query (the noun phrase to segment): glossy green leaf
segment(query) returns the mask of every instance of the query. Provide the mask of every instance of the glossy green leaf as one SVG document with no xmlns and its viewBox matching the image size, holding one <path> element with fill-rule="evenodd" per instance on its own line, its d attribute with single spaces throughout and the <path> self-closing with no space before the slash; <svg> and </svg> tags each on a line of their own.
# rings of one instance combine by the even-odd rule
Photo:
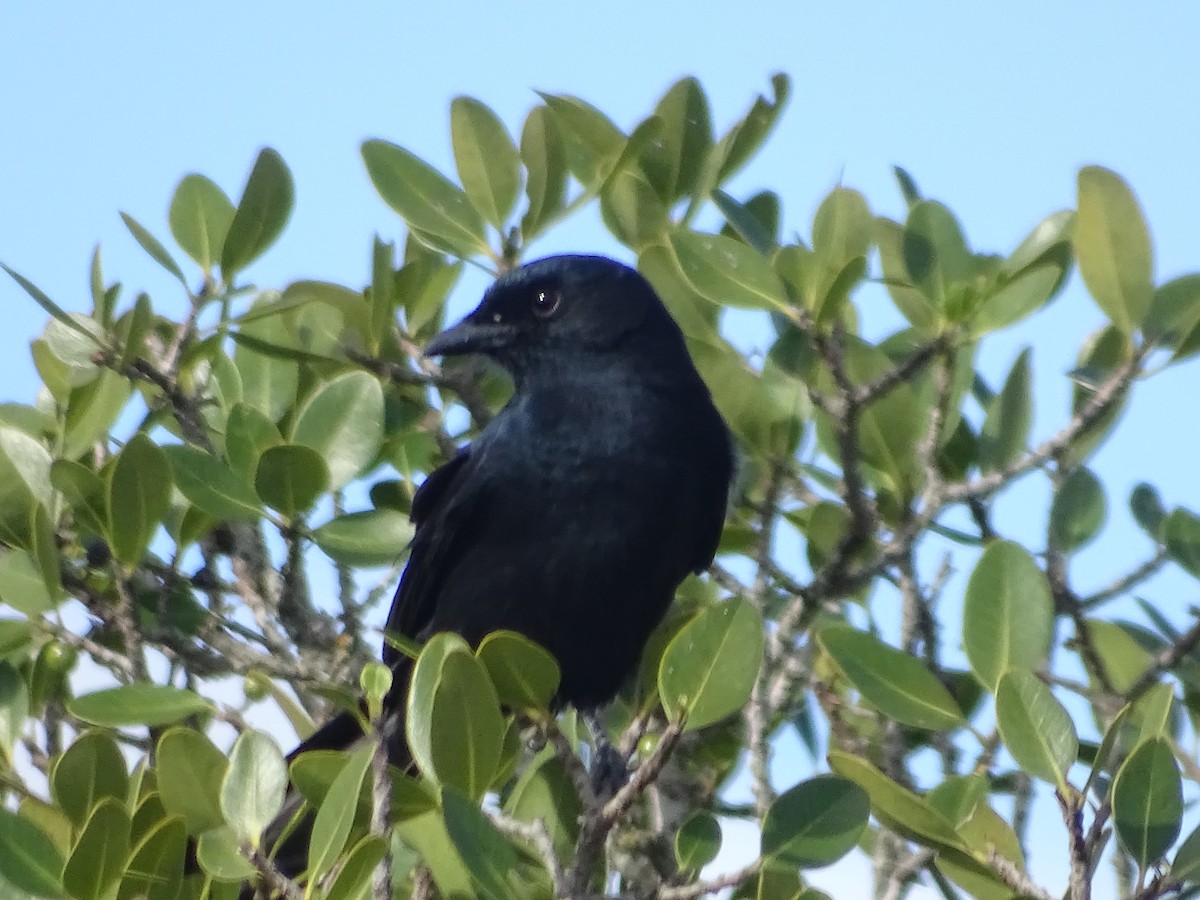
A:
<svg viewBox="0 0 1200 900">
<path fill-rule="evenodd" d="M 574 850 L 579 831 L 582 806 L 578 793 L 562 763 L 551 750 L 543 749 L 526 765 L 505 800 L 505 811 L 518 820 L 531 823 L 539 819 L 544 823 L 557 851 L 565 856 Z"/>
<path fill-rule="evenodd" d="M 1187 884 L 1195 884 L 1200 876 L 1200 826 L 1198 826 L 1181 843 L 1170 865 L 1170 875 L 1172 879 Z"/>
<path fill-rule="evenodd" d="M 222 273 L 225 280 L 231 283 L 235 275 L 255 260 L 273 244 L 282 232 L 291 214 L 294 203 L 294 187 L 291 174 L 281 156 L 274 149 L 264 148 L 258 155 L 226 233 L 220 255 Z"/>
<path fill-rule="evenodd" d="M 136 725 L 156 726 L 171 724 L 189 716 L 207 713 L 212 708 L 208 701 L 189 690 L 148 683 L 140 683 L 115 688 L 100 690 L 79 696 L 67 704 L 70 713 L 85 722 L 102 727 L 118 727 Z"/>
<path fill-rule="evenodd" d="M 1033 407 L 1030 366 L 1030 350 L 1027 346 L 1021 351 L 1013 365 L 1000 392 L 987 404 L 985 419 L 979 437 L 979 462 L 984 469 L 1001 469 L 1018 459 L 1025 450 L 1032 423 Z"/>
<path fill-rule="evenodd" d="M 910 835 L 936 847 L 942 846 L 966 849 L 952 822 L 924 799 L 896 783 L 868 762 L 844 751 L 829 751 L 829 764 L 834 773 L 856 784 L 865 791 L 870 799 L 872 812 L 882 822 L 902 835 Z"/>
<path fill-rule="evenodd" d="M 684 717 L 686 730 L 694 730 L 718 721 L 740 709 L 748 700 L 761 663 L 763 652 L 763 624 L 759 612 L 746 600 L 735 598 L 709 606 L 684 625 L 669 643 L 660 663 L 658 681 L 660 694 L 666 714 L 673 719 Z"/>
<path fill-rule="evenodd" d="M 188 256 L 207 272 L 221 259 L 224 242 L 235 212 L 233 205 L 224 192 L 211 180 L 200 174 L 189 174 L 182 179 L 176 188 L 169 209 L 169 224 L 175 240 Z"/>
<path fill-rule="evenodd" d="M 626 143 L 626 137 L 604 114 L 590 104 L 576 97 L 561 95 L 541 94 L 555 127 L 563 142 L 564 157 L 569 170 L 585 189 L 596 192 L 614 171 Z"/>
<path fill-rule="evenodd" d="M 834 775 L 822 775 L 803 782 L 779 796 L 771 805 L 763 822 L 761 842 L 761 853 L 768 866 L 777 865 L 802 869 L 823 867 L 837 861 L 855 847 L 869 820 L 871 809 L 871 802 L 866 791 L 856 783 Z"/>
<path fill-rule="evenodd" d="M 308 874 L 314 881 L 330 871 L 341 855 L 350 833 L 363 784 L 370 770 L 376 747 L 372 742 L 348 754 L 318 810 L 314 821 L 308 856 Z"/>
<path fill-rule="evenodd" d="M 1200 578 L 1200 518 L 1188 510 L 1177 507 L 1166 519 L 1163 534 L 1163 539 L 1169 556 L 1186 571 L 1195 577 Z"/>
<path fill-rule="evenodd" d="M 260 833 L 281 809 L 288 780 L 287 767 L 281 750 L 273 739 L 260 731 L 246 730 L 239 736 L 230 753 L 229 765 L 222 782 L 219 803 L 224 821 L 232 828 L 238 839 L 258 846 Z"/>
<path fill-rule="evenodd" d="M 473 98 L 459 96 L 451 103 L 451 136 L 459 176 L 466 194 L 477 211 L 497 229 L 502 229 L 515 204 L 520 187 L 520 158 L 507 129 L 495 113 L 483 103 Z"/>
<path fill-rule="evenodd" d="M 81 735 L 54 763 L 50 778 L 52 795 L 57 805 L 71 820 L 76 827 L 82 827 L 94 808 L 107 797 L 124 801 L 129 783 L 125 760 L 112 737 L 102 732 L 90 731 Z"/>
<path fill-rule="evenodd" d="M 1056 547 L 1065 552 L 1072 552 L 1092 540 L 1103 526 L 1107 513 L 1107 504 L 1103 486 L 1093 473 L 1085 468 L 1081 467 L 1072 471 L 1056 491 L 1051 506 L 1049 525 L 1049 534 Z"/>
<path fill-rule="evenodd" d="M 110 469 L 107 490 L 109 526 L 112 549 L 118 560 L 131 565 L 139 560 L 169 508 L 171 491 L 171 470 L 165 453 L 145 433 L 137 433 L 127 442 Z"/>
<path fill-rule="evenodd" d="M 196 859 L 203 871 L 218 881 L 244 881 L 254 877 L 256 873 L 254 866 L 241 852 L 237 837 L 232 828 L 225 825 L 205 832 L 200 835 L 196 843 Z"/>
<path fill-rule="evenodd" d="M 252 521 L 262 516 L 262 504 L 253 488 L 220 460 L 199 448 L 187 445 L 170 445 L 162 449 L 170 464 L 175 485 L 190 503 L 217 519 L 227 521 Z"/>
<path fill-rule="evenodd" d="M 520 900 L 525 895 L 519 891 L 514 875 L 518 865 L 516 850 L 508 840 L 498 832 L 476 803 L 449 788 L 442 790 L 442 804 L 445 827 L 458 853 L 483 896 L 497 900 Z"/>
<path fill-rule="evenodd" d="M 943 309 L 952 291 L 972 276 L 973 260 L 959 224 L 951 211 L 937 201 L 923 201 L 912 208 L 904 227 L 901 248 L 908 277 L 917 288 L 938 307 Z"/>
<path fill-rule="evenodd" d="M 721 235 L 704 234 L 684 229 L 676 229 L 669 234 L 669 244 L 679 268 L 687 282 L 696 293 L 715 304 L 752 309 L 786 309 L 786 299 L 782 285 L 766 260 L 744 243 Z"/>
<path fill-rule="evenodd" d="M 515 710 L 547 710 L 559 684 L 560 672 L 557 662 L 549 652 L 524 636 L 513 631 L 497 631 L 486 636 L 475 651 L 494 685 L 501 704 Z"/>
<path fill-rule="evenodd" d="M 325 900 L 362 900 L 371 883 L 372 876 L 388 851 L 388 842 L 376 835 L 368 835 L 358 842 L 348 855 L 344 864 L 325 895 Z"/>
<path fill-rule="evenodd" d="M 391 564 L 399 557 L 413 534 L 413 527 L 407 515 L 395 510 L 385 508 L 347 514 L 336 517 L 315 530 L 312 536 L 315 543 L 329 556 L 337 562 L 353 566 L 374 566 Z"/>
<path fill-rule="evenodd" d="M 410 686 L 406 730 L 414 758 L 423 773 L 440 783 L 462 791 L 471 797 L 480 798 L 489 786 L 500 758 L 504 728 L 495 691 L 485 670 L 460 636 L 443 633 L 428 639 L 415 664 Z"/>
<path fill-rule="evenodd" d="M 706 811 L 698 811 L 691 814 L 680 827 L 675 836 L 674 844 L 675 854 L 680 868 L 686 872 L 697 873 L 715 858 L 721 847 L 722 835 L 721 826 L 715 817 Z"/>
<path fill-rule="evenodd" d="M 875 221 L 874 238 L 879 251 L 885 285 L 894 304 L 911 324 L 924 334 L 934 334 L 940 325 L 939 307 L 915 286 L 908 273 L 904 253 L 904 227 L 897 223 L 882 217 Z"/>
<path fill-rule="evenodd" d="M 464 192 L 434 168 L 402 147 L 380 140 L 368 140 L 362 146 L 361 151 L 369 175 L 376 189 L 388 205 L 436 249 L 449 251 L 464 259 L 488 250 L 483 220 Z"/>
<path fill-rule="evenodd" d="M 54 608 L 57 598 L 51 596 L 36 562 L 24 550 L 8 549 L 0 553 L 0 601 L 31 618 L 37 617 Z"/>
<path fill-rule="evenodd" d="M 539 106 L 530 111 L 522 131 L 520 147 L 520 155 L 526 171 L 525 188 L 527 208 L 521 222 L 522 239 L 527 242 L 531 241 L 563 206 L 567 177 L 567 170 L 562 143 L 547 107 Z"/>
<path fill-rule="evenodd" d="M 118 900 L 177 900 L 182 883 L 187 845 L 187 833 L 182 819 L 175 815 L 155 823 L 135 844 L 118 895 Z"/>
<path fill-rule="evenodd" d="M 662 123 L 659 139 L 641 155 L 641 167 L 659 195 L 669 203 L 688 195 L 694 188 L 713 144 L 713 133 L 709 103 L 699 82 L 693 76 L 676 81 L 655 107 L 654 114 Z"/>
<path fill-rule="evenodd" d="M 973 671 L 983 685 L 993 691 L 1005 671 L 1011 668 L 1033 670 L 1045 659 L 1053 633 L 1054 604 L 1046 578 L 1027 551 L 1015 543 L 998 541 L 989 546 L 977 564 L 968 583 L 963 614 L 963 644 Z"/>
<path fill-rule="evenodd" d="M 996 689 L 996 717 L 1001 736 L 1010 753 L 1022 769 L 1033 776 L 1056 785 L 1061 793 L 1067 790 L 1066 773 L 1078 754 L 1078 739 L 1069 715 L 1047 686 L 1032 672 L 1024 670 L 1010 670 L 1001 677 Z"/>
<path fill-rule="evenodd" d="M 822 629 L 817 636 L 818 642 L 847 678 L 867 701 L 887 716 L 909 726 L 940 731 L 953 729 L 965 724 L 961 711 L 951 695 L 933 673 L 916 657 L 891 647 L 872 635 L 848 626 L 832 626 Z"/>
<path fill-rule="evenodd" d="M 1048 258 L 1046 261 L 1019 272 L 1000 287 L 986 296 L 970 320 L 971 336 L 978 336 L 1008 327 L 1045 305 L 1064 282 L 1067 264 L 1060 258 Z M 1070 252 L 1064 249 L 1063 257 Z"/>
<path fill-rule="evenodd" d="M 130 850 L 130 818 L 121 802 L 114 798 L 106 798 L 90 815 L 66 863 L 62 877 L 64 887 L 73 900 L 102 900 L 119 879 L 128 861 Z"/>
<path fill-rule="evenodd" d="M 384 414 L 383 391 L 378 379 L 363 371 L 345 373 L 321 384 L 298 411 L 291 441 L 315 449 L 324 459 L 329 471 L 329 489 L 336 490 L 342 487 L 376 458 L 382 442 Z"/>
<path fill-rule="evenodd" d="M 1128 336 L 1138 330 L 1150 309 L 1153 296 L 1153 252 L 1149 233 L 1138 203 L 1128 185 L 1115 173 L 1096 165 L 1080 169 L 1078 180 L 1078 210 L 1074 233 L 1074 248 L 1080 272 L 1090 293 L 1115 326 Z"/>
<path fill-rule="evenodd" d="M 266 449 L 260 456 L 254 483 L 256 493 L 262 502 L 289 518 L 309 509 L 329 486 L 329 471 L 323 457 L 315 450 L 307 446 L 296 444 L 282 444 Z"/>
<path fill-rule="evenodd" d="M 1158 737 L 1144 741 L 1136 747 L 1118 771 L 1112 787 L 1112 809 L 1114 826 L 1122 845 L 1142 869 L 1159 863 L 1179 836 L 1183 811 L 1182 784 L 1178 766 L 1167 739 Z"/>
<path fill-rule="evenodd" d="M 0 877 L 16 888 L 38 897 L 62 897 L 63 888 L 61 878 L 63 859 L 49 838 L 30 821 L 0 806 Z"/>
<path fill-rule="evenodd" d="M 75 459 L 89 451 L 99 442 L 104 440 L 118 417 L 128 402 L 132 392 L 132 387 L 129 379 L 110 371 L 102 371 L 96 379 L 83 386 L 71 391 L 67 402 L 66 429 L 61 456 L 68 459 Z"/>
<path fill-rule="evenodd" d="M 221 788 L 229 763 L 227 759 L 203 733 L 184 728 L 171 728 L 160 738 L 157 748 L 158 773 L 162 802 L 168 812 L 182 817 L 187 826 L 188 833 L 194 835 L 204 832 L 223 824 L 224 820 L 220 807 Z"/>
<path fill-rule="evenodd" d="M 183 284 L 186 290 L 188 286 L 186 278 L 177 263 L 158 239 L 127 213 L 121 212 L 121 217 L 128 229 L 139 244 L 156 262 Z"/>
</svg>

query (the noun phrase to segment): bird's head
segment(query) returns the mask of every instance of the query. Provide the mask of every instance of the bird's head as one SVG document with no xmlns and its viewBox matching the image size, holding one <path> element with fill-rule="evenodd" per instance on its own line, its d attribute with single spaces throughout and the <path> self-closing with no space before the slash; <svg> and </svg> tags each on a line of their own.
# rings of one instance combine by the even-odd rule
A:
<svg viewBox="0 0 1200 900">
<path fill-rule="evenodd" d="M 486 292 L 478 308 L 455 325 L 434 337 L 425 349 L 426 356 L 449 356 L 477 353 L 491 357 L 518 379 L 544 368 L 583 363 L 583 359 L 607 356 L 635 333 L 655 341 L 659 337 L 683 347 L 677 328 L 648 282 L 632 268 L 600 256 L 564 255 L 534 261 L 502 275 Z"/>
</svg>

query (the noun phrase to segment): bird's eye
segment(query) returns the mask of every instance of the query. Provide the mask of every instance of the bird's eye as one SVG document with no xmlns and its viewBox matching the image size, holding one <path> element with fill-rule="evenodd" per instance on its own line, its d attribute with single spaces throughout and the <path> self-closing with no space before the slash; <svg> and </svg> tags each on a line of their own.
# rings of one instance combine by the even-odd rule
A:
<svg viewBox="0 0 1200 900">
<path fill-rule="evenodd" d="M 561 293 L 555 290 L 540 290 L 533 295 L 531 305 L 534 315 L 540 318 L 548 318 L 556 313 L 561 304 Z"/>
</svg>

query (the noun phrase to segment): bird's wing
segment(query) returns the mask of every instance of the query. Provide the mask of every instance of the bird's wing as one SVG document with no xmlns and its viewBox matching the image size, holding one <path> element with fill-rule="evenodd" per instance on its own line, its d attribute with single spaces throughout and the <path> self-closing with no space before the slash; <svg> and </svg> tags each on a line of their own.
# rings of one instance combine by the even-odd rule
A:
<svg viewBox="0 0 1200 900">
<path fill-rule="evenodd" d="M 414 494 L 411 517 L 416 527 L 407 564 L 397 589 L 385 627 L 389 632 L 413 639 L 420 637 L 433 616 L 440 585 L 453 566 L 459 548 L 470 539 L 477 520 L 478 491 L 469 477 L 471 469 L 471 450 L 465 446 L 447 463 L 430 474 Z M 385 664 L 394 665 L 400 653 L 385 642 L 383 656 Z"/>
</svg>

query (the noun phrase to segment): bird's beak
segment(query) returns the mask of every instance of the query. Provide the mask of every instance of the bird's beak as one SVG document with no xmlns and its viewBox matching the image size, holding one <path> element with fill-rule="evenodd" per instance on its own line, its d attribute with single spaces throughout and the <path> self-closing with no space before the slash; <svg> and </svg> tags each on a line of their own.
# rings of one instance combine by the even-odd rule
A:
<svg viewBox="0 0 1200 900">
<path fill-rule="evenodd" d="M 514 327 L 505 323 L 489 321 L 477 321 L 471 315 L 461 322 L 443 331 L 430 340 L 423 352 L 425 356 L 451 356 L 475 353 L 487 353 L 510 345 L 515 334 Z"/>
</svg>

